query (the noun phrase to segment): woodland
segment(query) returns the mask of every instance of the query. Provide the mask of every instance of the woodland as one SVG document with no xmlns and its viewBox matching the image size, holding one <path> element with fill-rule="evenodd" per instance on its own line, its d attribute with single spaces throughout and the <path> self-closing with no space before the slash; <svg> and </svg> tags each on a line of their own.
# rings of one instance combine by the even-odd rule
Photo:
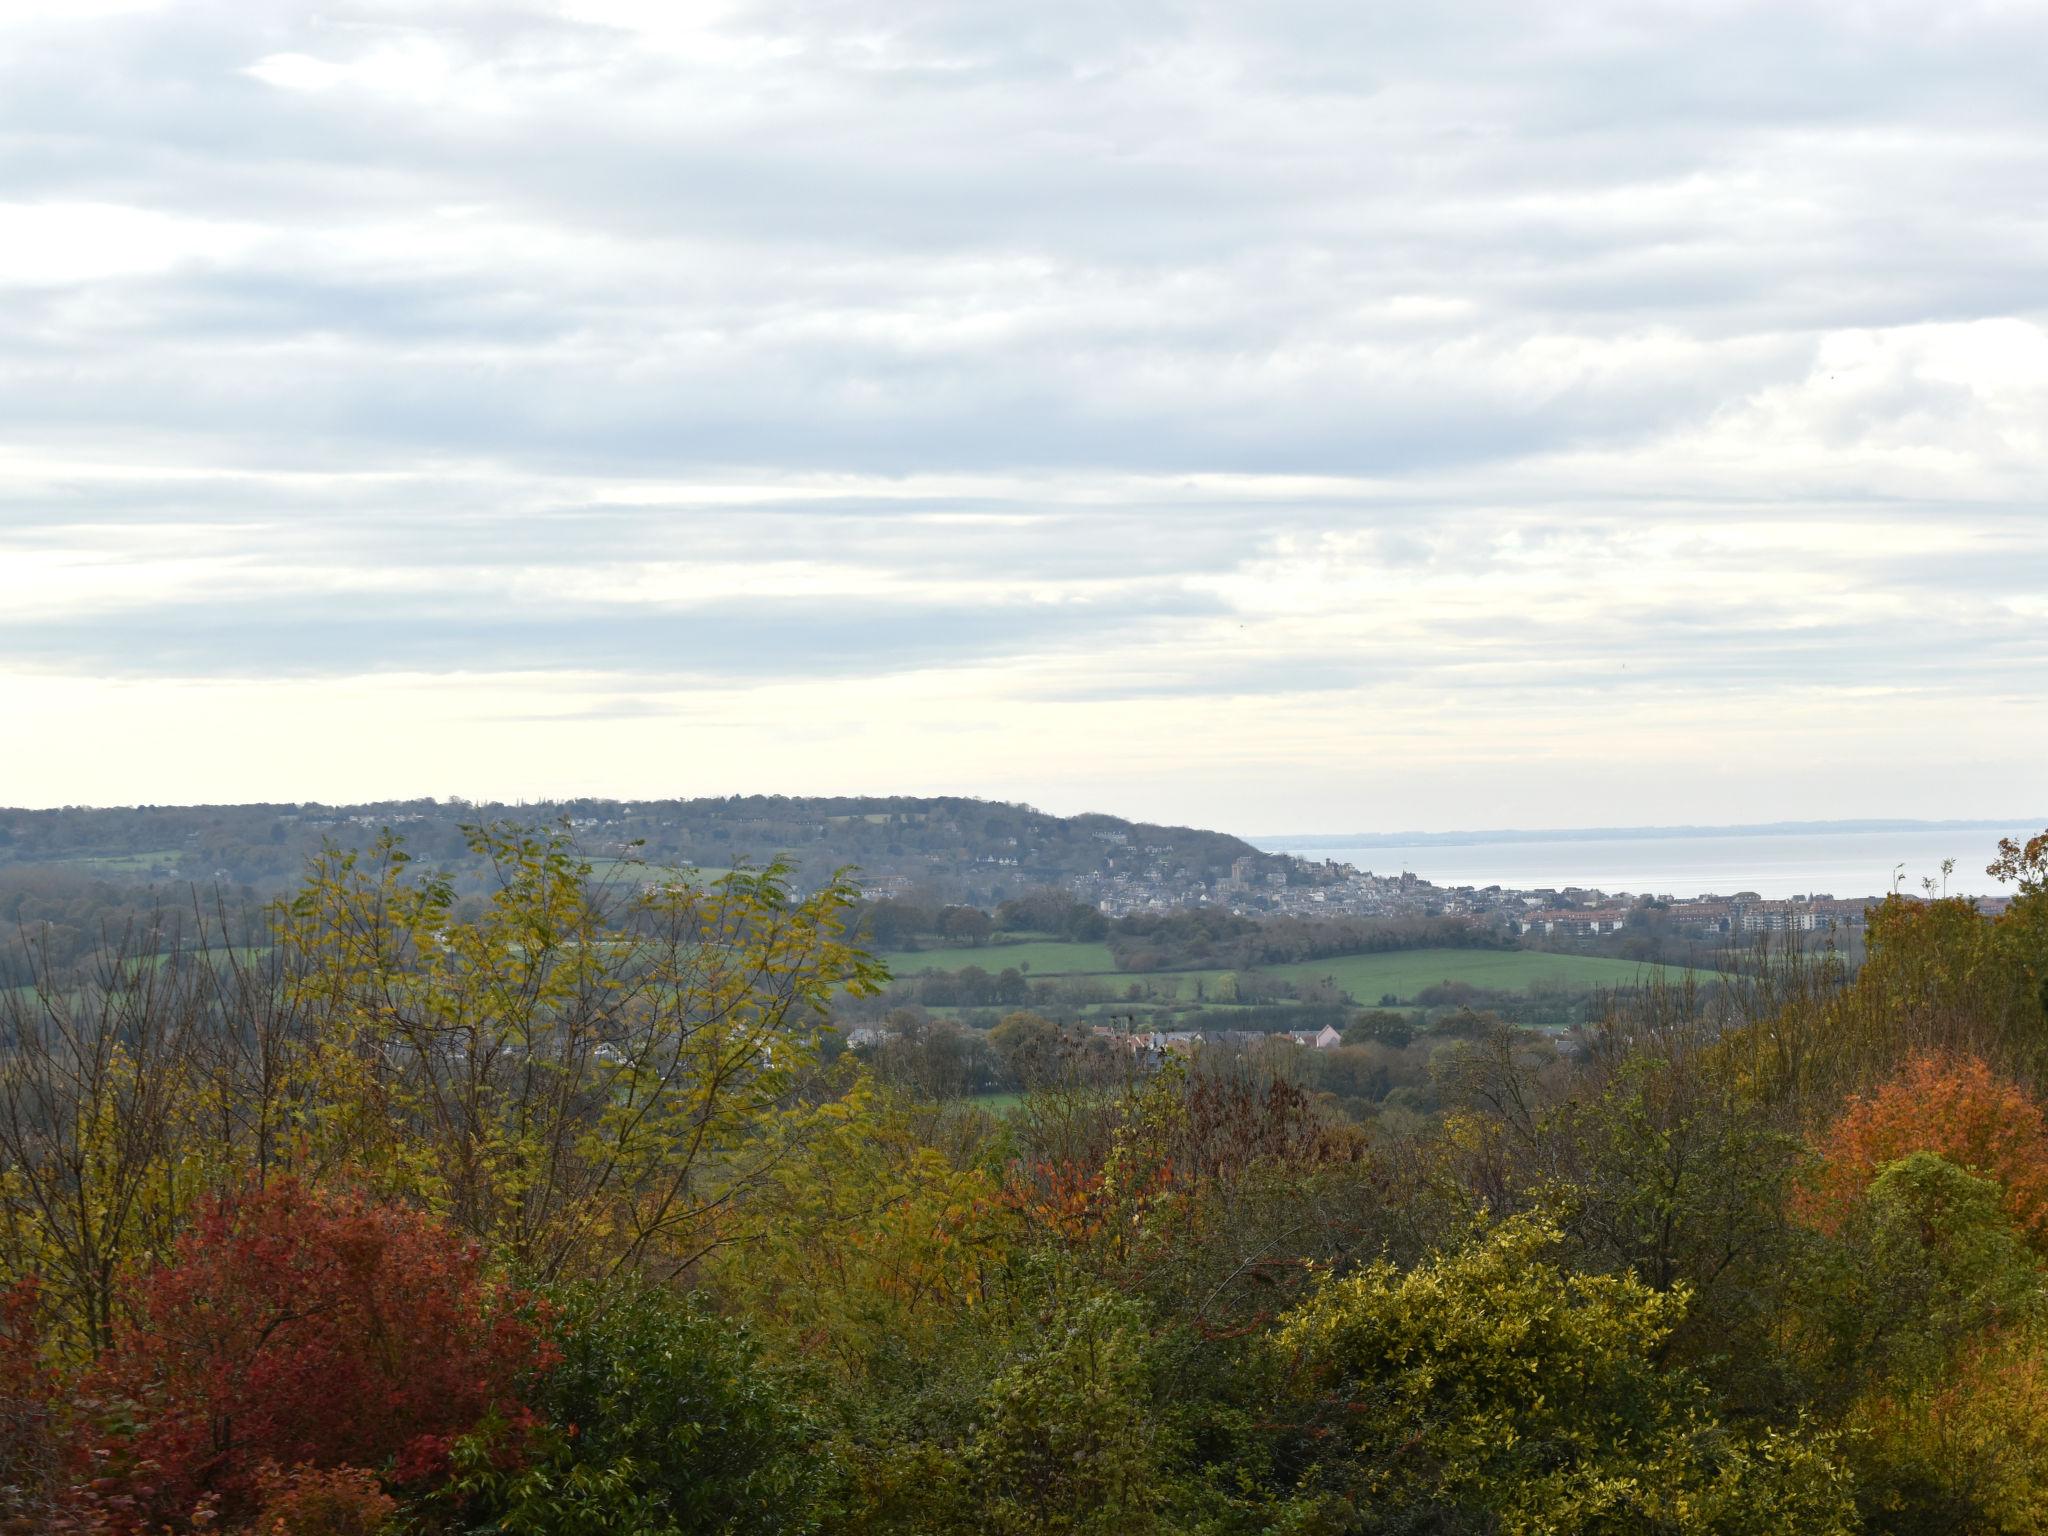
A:
<svg viewBox="0 0 2048 1536">
<path fill-rule="evenodd" d="M 1991 869 L 2020 893 L 1994 920 L 1965 900 L 1886 901 L 1872 910 L 1861 964 L 1792 946 L 1766 949 L 1721 979 L 1641 987 L 1563 1038 L 1480 1017 L 1430 1058 L 1430 1111 L 1361 1125 L 1277 1056 L 1138 1055 L 1048 1036 L 1014 1105 L 996 1111 L 883 1073 L 832 1038 L 835 1002 L 877 993 L 888 978 L 846 928 L 859 891 L 846 874 L 802 890 L 784 865 L 629 887 L 595 878 L 564 830 L 492 823 L 464 833 L 487 889 L 459 892 L 393 838 L 318 852 L 254 932 L 199 915 L 173 950 L 140 919 L 0 994 L 0 1531 L 92 1533 L 1044 1533 L 2019 1533 L 2048 1526 L 2048 835 L 1999 846 Z"/>
</svg>

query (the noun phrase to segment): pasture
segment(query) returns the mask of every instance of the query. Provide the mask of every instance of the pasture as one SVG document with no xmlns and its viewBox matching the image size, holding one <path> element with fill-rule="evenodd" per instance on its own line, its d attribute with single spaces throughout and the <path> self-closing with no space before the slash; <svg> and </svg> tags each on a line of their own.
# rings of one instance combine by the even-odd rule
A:
<svg viewBox="0 0 2048 1536">
<path fill-rule="evenodd" d="M 179 849 L 125 854 L 87 855 L 49 861 L 66 867 L 83 870 L 96 875 L 117 878 L 138 878 L 156 875 L 168 876 L 174 872 L 184 855 Z"/>
<path fill-rule="evenodd" d="M 1653 979 L 1677 982 L 1685 973 L 1681 968 L 1648 966 L 1604 957 L 1534 951 L 1435 948 L 1342 956 L 1263 967 L 1258 973 L 1302 984 L 1328 976 L 1356 1002 L 1371 1007 L 1389 993 L 1406 1003 L 1423 989 L 1449 980 L 1493 991 L 1515 992 L 1552 987 L 1577 992 L 1645 984 Z M 878 957 L 895 977 L 911 977 L 926 971 L 956 972 L 974 965 L 992 974 L 1016 967 L 1032 978 L 1093 977 L 1146 986 L 1156 998 L 1196 1001 L 1196 982 L 1213 1002 L 1217 983 L 1233 972 L 1217 969 L 1139 973 L 1117 971 L 1107 945 L 1095 942 L 1040 940 L 1029 942 L 884 953 Z"/>
<path fill-rule="evenodd" d="M 1526 991 L 1544 986 L 1582 991 L 1647 984 L 1652 978 L 1678 982 L 1685 973 L 1678 967 L 1653 967 L 1602 957 L 1523 950 L 1423 949 L 1335 957 L 1270 967 L 1264 972 L 1300 984 L 1328 976 L 1357 1002 L 1370 1006 L 1389 993 L 1406 1002 L 1425 988 L 1448 981 L 1496 991 Z"/>
<path fill-rule="evenodd" d="M 1002 1115 L 1023 1107 L 1027 1098 L 1026 1094 L 1016 1091 L 1006 1091 L 973 1095 L 952 1101 L 959 1105 L 976 1109 L 992 1114 Z"/>
</svg>

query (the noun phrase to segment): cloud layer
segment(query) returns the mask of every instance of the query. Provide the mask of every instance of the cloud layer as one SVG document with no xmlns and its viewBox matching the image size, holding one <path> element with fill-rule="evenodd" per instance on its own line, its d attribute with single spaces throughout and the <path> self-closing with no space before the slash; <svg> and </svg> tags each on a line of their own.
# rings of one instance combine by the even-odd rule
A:
<svg viewBox="0 0 2048 1536">
<path fill-rule="evenodd" d="M 1775 4 L 1371 7 L 1325 3 L 988 6 L 922 2 L 353 4 L 294 21 L 258 4 L 71 6 L 0 27 L 0 704 L 30 747 L 0 757 L 0 801 L 36 803 L 424 792 L 954 789 L 1266 829 L 2028 811 L 2048 736 L 2048 172 L 2047 13 L 2032 5 Z M 188 749 L 136 754 L 138 732 Z"/>
</svg>

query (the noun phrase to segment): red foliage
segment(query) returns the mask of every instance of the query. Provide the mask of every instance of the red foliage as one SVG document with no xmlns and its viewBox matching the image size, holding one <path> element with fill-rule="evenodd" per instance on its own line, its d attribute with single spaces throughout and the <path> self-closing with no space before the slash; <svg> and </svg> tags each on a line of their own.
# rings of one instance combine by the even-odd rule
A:
<svg viewBox="0 0 2048 1536">
<path fill-rule="evenodd" d="M 427 1216 L 283 1181 L 210 1203 L 168 1263 L 132 1287 L 129 1323 L 86 1387 L 99 1402 L 101 1423 L 133 1422 L 91 1449 L 102 1493 L 140 1520 L 180 1516 L 210 1499 L 230 1518 L 254 1512 L 275 1487 L 279 1468 L 387 1467 L 400 1482 L 438 1473 L 454 1440 L 494 1419 L 516 1435 L 529 1421 L 516 1393 L 522 1376 L 548 1363 L 522 1297 L 487 1281 L 478 1250 Z"/>
<path fill-rule="evenodd" d="M 23 1529 L 43 1529 L 36 1522 L 48 1514 L 59 1470 L 60 1450 L 55 1382 L 42 1361 L 37 1318 L 40 1291 L 36 1277 L 31 1275 L 0 1291 L 0 1531 L 20 1521 Z"/>
<path fill-rule="evenodd" d="M 29 1275 L 0 1291 L 0 1401 L 25 1403 L 47 1401 L 49 1378 L 41 1360 L 37 1316 L 40 1288 L 38 1276 Z"/>
<path fill-rule="evenodd" d="M 1833 1229 L 1882 1165 L 1919 1151 L 1930 1152 L 2002 1185 L 2006 1212 L 2036 1250 L 2048 1251 L 2048 1115 L 2018 1084 L 1996 1077 L 1982 1060 L 1929 1054 L 1910 1061 L 1900 1074 L 1866 1098 L 1855 1099 L 1822 1138 L 1818 1148 L 1822 1164 L 1800 1203 L 1801 1214 L 1825 1229 Z"/>
</svg>

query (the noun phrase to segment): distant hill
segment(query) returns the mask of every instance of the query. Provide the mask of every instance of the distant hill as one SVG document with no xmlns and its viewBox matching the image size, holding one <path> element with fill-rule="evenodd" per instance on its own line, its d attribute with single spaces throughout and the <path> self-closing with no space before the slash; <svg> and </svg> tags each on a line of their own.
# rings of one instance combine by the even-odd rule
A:
<svg viewBox="0 0 2048 1536">
<path fill-rule="evenodd" d="M 466 854 L 460 827 L 479 820 L 569 823 L 593 865 L 630 877 L 623 864 L 720 869 L 787 856 L 803 885 L 817 884 L 839 866 L 857 865 L 873 889 L 990 905 L 1033 887 L 1065 883 L 1141 853 L 1207 878 L 1227 875 L 1232 860 L 1257 852 L 1237 837 L 1209 831 L 1132 822 L 1106 815 L 1053 816 L 1022 805 L 966 798 L 747 796 L 664 800 L 583 799 L 517 805 L 424 799 L 347 805 L 283 804 L 0 810 L 0 881 L 32 875 L 124 883 L 225 883 L 267 893 L 291 885 L 324 841 L 362 847 L 386 827 L 404 836 L 410 851 L 429 865 L 447 868 L 461 884 L 481 884 L 485 872 Z"/>
</svg>

